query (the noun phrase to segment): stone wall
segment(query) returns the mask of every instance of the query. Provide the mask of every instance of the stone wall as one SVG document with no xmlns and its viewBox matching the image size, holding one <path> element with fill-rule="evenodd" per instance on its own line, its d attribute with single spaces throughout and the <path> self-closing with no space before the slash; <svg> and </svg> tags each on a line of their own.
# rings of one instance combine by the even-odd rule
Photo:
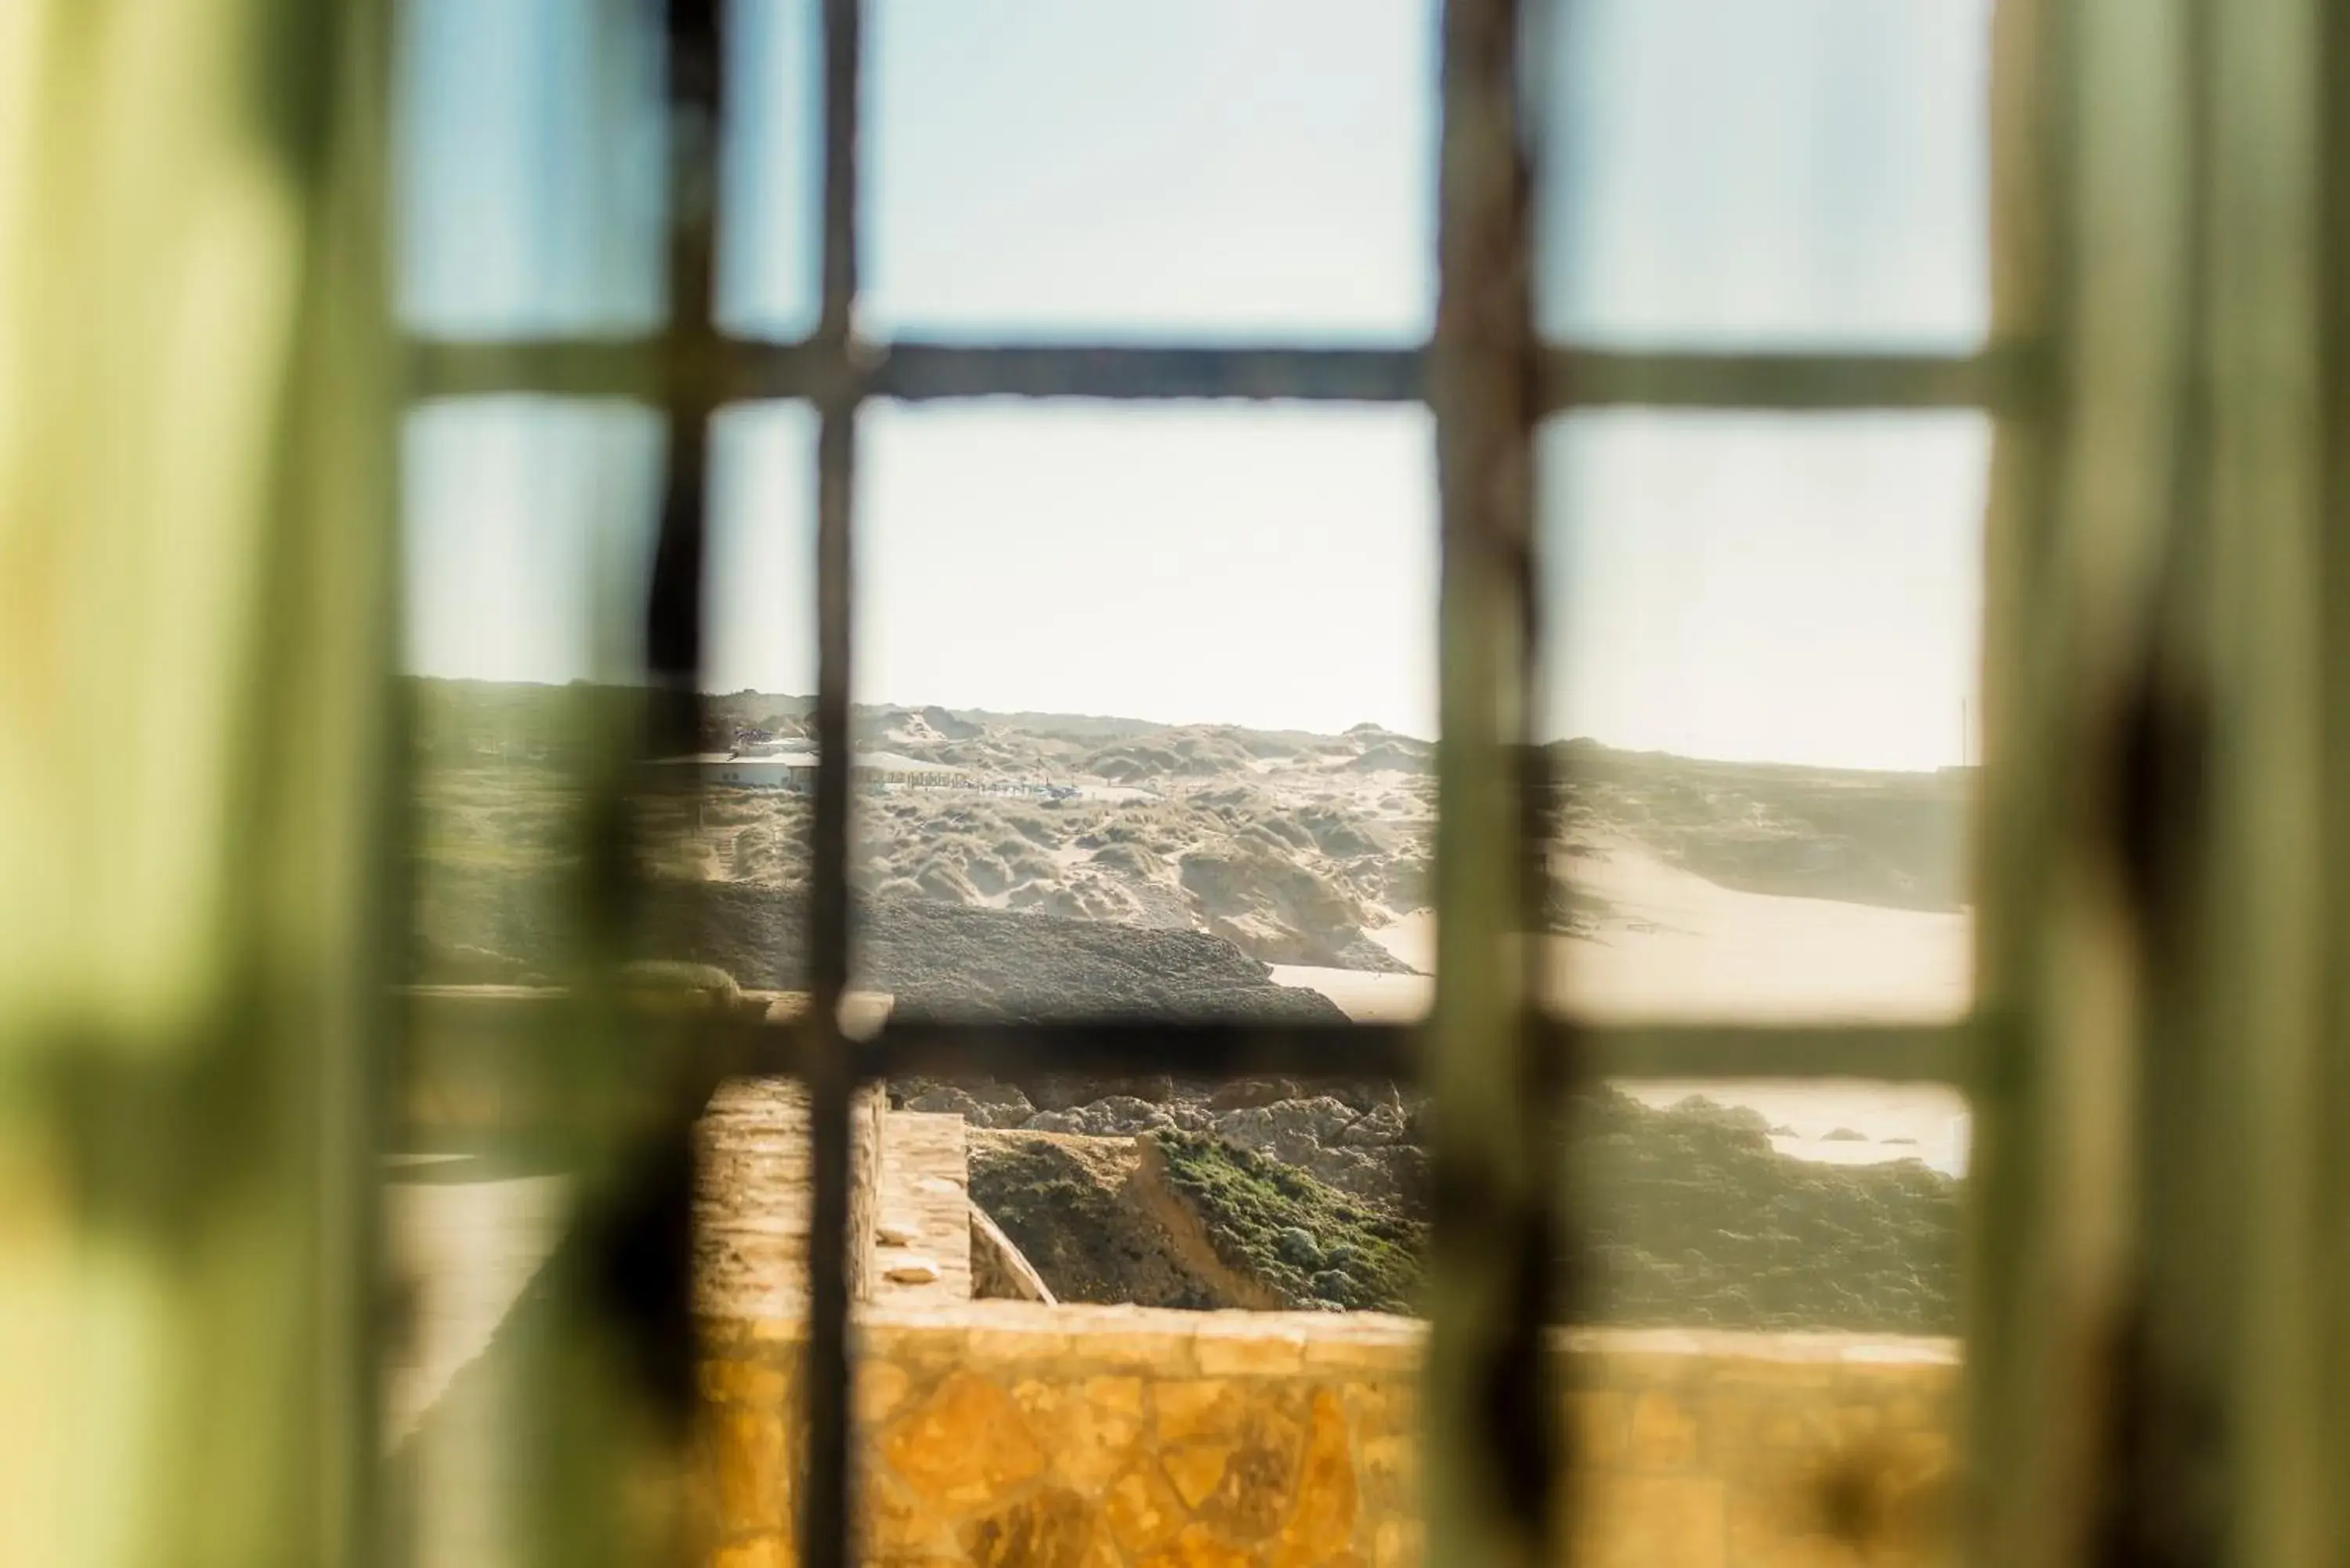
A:
<svg viewBox="0 0 2350 1568">
<path fill-rule="evenodd" d="M 806 1311 L 808 1241 L 813 1202 L 808 1096 L 804 1085 L 785 1077 L 743 1077 L 723 1082 L 695 1127 L 694 1273 L 697 1307 L 710 1316 L 735 1320 L 795 1318 Z M 878 1087 L 866 1087 L 852 1097 L 846 1278 L 852 1301 L 871 1300 L 876 1282 L 875 1238 L 883 1179 L 886 1098 Z"/>
<path fill-rule="evenodd" d="M 1396 1318 L 976 1303 L 945 1311 L 870 1311 L 860 1318 L 856 1398 L 864 1502 L 860 1561 L 877 1564 L 1036 1564 L 1043 1568 L 1299 1568 L 1320 1563 L 1389 1568 L 1419 1561 L 1416 1375 L 1424 1325 Z M 1574 1562 L 1606 1568 L 1777 1568 L 1939 1562 L 1957 1359 L 1949 1342 L 1593 1330 L 1562 1334 L 1566 1412 L 1575 1441 Z M 797 1325 L 735 1323 L 712 1326 L 704 1376 L 712 1498 L 720 1531 L 712 1568 L 776 1568 L 791 1561 Z"/>
</svg>

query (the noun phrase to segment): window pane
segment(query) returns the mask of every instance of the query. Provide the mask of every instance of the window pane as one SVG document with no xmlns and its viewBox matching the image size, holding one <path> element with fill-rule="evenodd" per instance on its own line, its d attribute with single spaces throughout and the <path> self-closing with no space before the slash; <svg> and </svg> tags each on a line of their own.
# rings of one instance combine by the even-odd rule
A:
<svg viewBox="0 0 2350 1568">
<path fill-rule="evenodd" d="M 1586 1017 L 1752 1020 L 1956 1016 L 1971 994 L 1963 837 L 1971 795 L 1986 428 L 1977 416 L 1794 417 L 1627 413 L 1581 415 L 1553 423 L 1540 446 L 1550 706 L 1545 730 L 1561 780 L 1549 935 L 1561 1004 Z"/>
<path fill-rule="evenodd" d="M 811 702 L 816 682 L 815 472 L 816 416 L 804 403 L 764 403 L 723 409 L 712 425 L 712 488 L 705 570 L 704 689 L 711 693 L 757 691 L 795 694 L 800 702 Z"/>
<path fill-rule="evenodd" d="M 660 427 L 652 410 L 624 402 L 518 396 L 442 400 L 419 406 L 405 421 L 404 465 L 408 663 L 411 673 L 438 679 L 549 685 L 584 680 L 630 681 L 640 677 L 642 610 L 660 480 Z"/>
<path fill-rule="evenodd" d="M 1557 0 L 1534 48 L 1542 98 L 1539 315 L 1549 336 L 1609 344 L 1827 345 L 1960 349 L 1981 341 L 1988 322 L 1986 210 L 1988 0 Z"/>
<path fill-rule="evenodd" d="M 889 1083 L 894 1131 L 947 1130 L 968 1162 L 970 1197 L 1053 1297 L 1063 1303 L 1125 1303 L 1181 1309 L 1415 1311 L 1421 1305 L 1427 1206 L 1422 1096 L 1409 1085 L 1380 1080 L 1315 1081 L 1263 1075 L 1218 1080 L 1140 1072 L 1127 1075 L 1042 1073 L 1014 1078 L 905 1076 Z M 973 1296 L 1040 1298 L 1018 1279 L 989 1276 L 983 1258 L 974 1258 Z"/>
<path fill-rule="evenodd" d="M 660 42 L 651 26 L 653 8 L 621 0 L 409 0 L 403 6 L 398 88 L 399 308 L 412 329 L 451 337 L 507 337 L 546 334 L 611 334 L 647 329 L 663 317 L 664 117 Z"/>
<path fill-rule="evenodd" d="M 727 118 L 717 290 L 719 319 L 733 331 L 789 340 L 813 331 L 819 312 L 823 103 L 821 15 L 816 0 L 732 0 L 726 13 L 728 51 Z"/>
<path fill-rule="evenodd" d="M 812 419 L 795 406 L 729 410 L 715 424 L 705 576 L 705 687 L 729 687 L 705 699 L 700 747 L 675 756 L 643 757 L 643 636 L 660 473 L 660 430 L 650 410 L 628 405 L 511 398 L 438 402 L 410 416 L 407 473 L 409 669 L 420 677 L 421 921 L 429 980 L 565 981 L 580 957 L 577 877 L 593 833 L 583 818 L 598 770 L 641 763 L 628 789 L 629 842 L 641 877 L 626 957 L 715 966 L 743 989 L 794 989 L 804 973 L 806 798 L 779 787 L 767 755 L 800 734 L 813 682 Z"/>
<path fill-rule="evenodd" d="M 667 945 L 661 956 L 718 966 L 746 988 L 795 990 L 806 983 L 808 848 L 813 825 L 812 715 L 816 658 L 814 413 L 803 404 L 770 403 L 725 409 L 713 422 L 709 524 L 705 547 L 702 736 L 696 753 L 665 759 L 664 769 L 684 776 L 652 798 L 661 813 L 656 835 L 659 907 L 651 928 Z"/>
<path fill-rule="evenodd" d="M 1566 1189 L 1575 1221 L 1572 1241 L 1590 1267 L 1568 1275 L 1581 1297 L 1571 1303 L 1581 1320 L 1619 1325 L 1945 1335 L 1957 1333 L 1960 1179 L 1965 1174 L 1969 1123 L 1963 1096 L 1944 1085 L 1825 1080 L 1808 1083 L 1624 1081 L 1597 1089 L 1575 1107 Z"/>
<path fill-rule="evenodd" d="M 1416 1561 L 1419 1545 L 1418 1382 L 1426 1325 L 1389 1313 L 1327 1310 L 1362 1300 L 1411 1303 L 1418 1221 L 1350 1186 L 1329 1145 L 1245 1142 L 1248 1115 L 1413 1128 L 1399 1103 L 1343 1085 L 1316 1098 L 1263 1100 L 1260 1079 L 1214 1086 L 1208 1099 L 1166 1081 L 1071 1085 L 895 1084 L 885 1125 L 874 1304 L 858 1328 L 855 1412 L 863 1546 L 877 1562 L 951 1557 L 975 1542 L 1051 1541 L 1050 1556 L 1217 1559 L 1294 1553 L 1298 1561 Z M 1939 1555 L 1953 1421 L 1957 1346 L 1917 1333 L 1948 1324 L 1956 1229 L 1951 1183 L 1920 1164 L 1840 1171 L 1762 1152 L 1776 1188 L 1721 1191 L 1754 1175 L 1743 1117 L 1725 1106 L 1684 1106 L 1603 1127 L 1597 1197 L 1625 1209 L 1603 1247 L 1607 1282 L 1666 1288 L 1665 1304 L 1620 1291 L 1604 1321 L 1552 1339 L 1575 1464 L 1578 1562 L 1810 1560 L 1831 1532 L 1861 1558 Z M 792 1325 L 768 1321 L 709 1333 L 703 1385 L 718 1409 L 721 1525 L 734 1541 L 762 1542 L 784 1529 L 780 1478 L 800 1389 Z M 1700 1325 L 1858 1332 L 1689 1333 Z M 1870 1505 L 1856 1513 L 1835 1501 L 1864 1482 Z"/>
<path fill-rule="evenodd" d="M 1430 0 L 1322 0 L 1270 6 L 1240 0 L 1107 5 L 1067 0 L 1005 6 L 981 0 L 880 0 L 872 7 L 868 308 L 880 332 L 973 338 L 993 335 L 1177 334 L 1419 337 L 1432 319 L 1435 25 Z"/>
<path fill-rule="evenodd" d="M 574 881 L 581 851 L 585 781 L 617 715 L 643 680 L 642 630 L 660 472 L 661 430 L 652 410 L 629 403 L 516 397 L 444 400 L 412 410 L 404 428 L 406 668 L 416 682 L 419 973 L 431 983 L 566 983 L 581 962 Z"/>
<path fill-rule="evenodd" d="M 588 924 L 580 916 L 587 782 L 642 677 L 642 623 L 662 457 L 660 424 L 652 410 L 621 402 L 511 397 L 439 401 L 411 410 L 401 431 L 406 672 L 417 753 L 402 775 L 413 790 L 408 980 L 422 987 L 398 1013 L 405 1028 L 389 1092 L 382 1194 L 387 1272 L 400 1307 L 384 1343 L 384 1422 L 394 1522 L 417 1562 L 504 1561 L 536 1506 L 532 1471 L 553 1419 L 537 1371 L 563 1330 L 560 1281 L 576 1277 L 584 1106 L 616 1088 L 612 1060 L 565 1027 L 546 992 L 574 983 L 591 958 Z"/>
<path fill-rule="evenodd" d="M 1389 949 L 1425 907 L 1432 790 L 1434 539 L 1430 428 L 1420 410 L 1148 410 L 1036 406 L 950 410 L 880 409 L 862 434 L 858 885 L 868 897 L 863 958 L 874 983 L 918 1010 L 984 1016 L 1107 1012 L 1338 1018 L 1326 995 L 1388 987 L 1415 1011 L 1425 985 Z"/>
</svg>

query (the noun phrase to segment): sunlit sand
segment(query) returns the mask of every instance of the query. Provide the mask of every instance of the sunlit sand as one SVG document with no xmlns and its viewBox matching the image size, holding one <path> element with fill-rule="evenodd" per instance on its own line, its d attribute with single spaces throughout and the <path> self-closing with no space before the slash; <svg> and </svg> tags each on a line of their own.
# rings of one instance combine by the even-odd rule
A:
<svg viewBox="0 0 2350 1568">
<path fill-rule="evenodd" d="M 1576 886 L 1601 902 L 1592 935 L 1548 938 L 1551 983 L 1564 1012 L 1596 1023 L 1664 1022 L 1772 1023 L 1950 1022 L 1964 1014 L 1971 990 L 1970 920 L 1964 912 L 1927 912 L 1737 891 L 1680 870 L 1628 840 L 1614 839 L 1575 860 Z M 1772 1121 L 1775 1146 L 1804 1158 L 1841 1163 L 1916 1157 L 1947 1170 L 1963 1168 L 1966 1106 L 1957 1091 L 1940 1086 L 1836 1081 L 1824 1084 L 1644 1082 L 1621 1085 L 1647 1103 L 1668 1106 L 1692 1094 L 1754 1108 Z M 1425 1015 L 1433 999 L 1433 978 L 1276 965 L 1275 980 L 1320 991 L 1358 1022 L 1410 1022 Z M 1434 923 L 1423 913 L 1372 933 L 1391 953 L 1424 971 L 1434 966 Z"/>
</svg>

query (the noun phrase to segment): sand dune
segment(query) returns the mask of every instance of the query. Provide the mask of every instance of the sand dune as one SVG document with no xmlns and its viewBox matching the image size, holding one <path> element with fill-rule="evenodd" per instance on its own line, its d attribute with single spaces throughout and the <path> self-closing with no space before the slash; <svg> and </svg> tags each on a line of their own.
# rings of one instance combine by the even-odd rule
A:
<svg viewBox="0 0 2350 1568">
<path fill-rule="evenodd" d="M 1593 1022 L 1945 1022 L 1963 1014 L 1971 992 L 1970 921 L 1964 912 L 1928 912 L 1731 890 L 1672 867 L 1635 843 L 1617 837 L 1573 858 L 1575 880 L 1606 905 L 1594 933 L 1548 937 L 1553 983 L 1565 1012 Z M 1643 1081 L 1618 1085 L 1643 1103 L 1663 1108 L 1695 1096 L 1758 1111 L 1771 1123 L 1773 1147 L 1804 1158 L 1845 1165 L 1914 1158 L 1951 1174 L 1964 1171 L 1968 1129 L 1964 1097 L 1940 1085 L 1836 1081 L 1819 1083 Z M 1317 990 L 1359 1022 L 1411 1022 L 1425 1015 L 1434 998 L 1430 975 L 1377 974 L 1299 966 L 1274 966 L 1276 982 Z M 1399 958 L 1423 971 L 1434 968 L 1434 922 L 1421 914 L 1372 934 Z"/>
<path fill-rule="evenodd" d="M 1798 1021 L 1949 1021 L 1965 1012 L 1971 992 L 1970 917 L 1963 911 L 1924 911 L 1732 890 L 1674 867 L 1621 836 L 1609 836 L 1589 854 L 1573 857 L 1572 880 L 1604 900 L 1608 910 L 1590 938 L 1552 938 L 1554 980 L 1567 1012 L 1596 1020 Z"/>
<path fill-rule="evenodd" d="M 1315 990 L 1359 1020 L 1414 1020 L 1430 1007 L 1435 948 L 1430 874 L 1436 803 L 1429 742 L 1364 725 L 1338 736 L 1035 713 L 1003 714 L 890 707 L 857 710 L 859 737 L 954 769 L 980 787 L 905 791 L 858 797 L 851 879 L 860 893 L 896 909 L 923 903 L 1211 935 L 1271 967 L 1279 984 Z M 1544 936 L 1553 992 L 1567 1014 L 1596 1022 L 1939 1022 L 1963 1015 L 1970 997 L 1970 914 L 1961 907 L 1966 777 L 1959 774 L 1875 774 L 1633 753 L 1576 741 L 1553 749 L 1560 780 Z M 515 766 L 512 736 L 558 729 L 532 717 L 530 692 L 428 683 L 427 838 L 436 857 L 503 868 L 542 864 L 565 852 L 569 794 L 553 757 Z M 640 802 L 647 857 L 665 876 L 791 890 L 806 885 L 809 812 L 804 796 L 720 787 Z M 1918 1109 L 1850 1109 L 1852 1126 L 1930 1156 L 1950 1113 L 1946 1099 Z M 801 733 L 805 700 L 747 694 L 712 699 L 712 723 Z M 969 956 L 961 982 L 975 997 L 1030 968 L 1017 946 Z"/>
<path fill-rule="evenodd" d="M 1649 851 L 1617 835 L 1591 852 L 1572 857 L 1574 882 L 1605 901 L 1590 935 L 1547 937 L 1553 986 L 1562 1012 L 1596 1022 L 1947 1022 L 1963 1014 L 1971 993 L 1970 921 L 1965 912 L 1931 912 L 1731 890 L 1668 865 Z M 1275 966 L 1276 980 L 1323 991 L 1357 1019 L 1403 1022 L 1424 1013 L 1433 991 L 1427 975 L 1373 975 L 1301 966 Z M 1435 958 L 1433 919 L 1422 913 L 1375 930 L 1372 938 L 1418 971 L 1432 971 Z"/>
</svg>

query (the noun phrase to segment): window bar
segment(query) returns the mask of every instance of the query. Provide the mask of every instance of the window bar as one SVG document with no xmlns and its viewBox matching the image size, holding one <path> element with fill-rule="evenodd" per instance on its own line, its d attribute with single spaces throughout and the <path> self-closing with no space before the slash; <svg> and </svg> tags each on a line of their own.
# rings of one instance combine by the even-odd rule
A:
<svg viewBox="0 0 2350 1568">
<path fill-rule="evenodd" d="M 1413 1078 L 1422 1074 L 1420 1026 L 1400 1023 L 1270 1024 L 1262 1023 L 1154 1022 L 956 1023 L 916 1018 L 889 1021 L 864 1052 L 868 1072 L 877 1076 L 964 1073 L 1014 1078 L 1035 1073 L 1149 1071 L 1206 1078 L 1253 1073 L 1325 1079 Z M 1852 1078 L 1875 1082 L 1962 1085 L 1969 1081 L 1973 1023 L 1802 1025 L 1656 1023 L 1596 1026 L 1536 1018 L 1540 1047 L 1562 1068 L 1570 1049 L 1577 1070 L 1601 1078 L 1780 1080 Z"/>
<path fill-rule="evenodd" d="M 646 660 L 653 689 L 650 736 L 657 755 L 698 750 L 707 460 L 714 389 L 698 369 L 710 360 L 719 340 L 713 318 L 718 143 L 723 113 L 723 47 L 718 0 L 670 0 L 666 28 L 671 171 L 667 260 L 671 317 L 659 364 L 666 431 L 665 475 L 646 629 Z"/>
<path fill-rule="evenodd" d="M 851 779 L 852 518 L 858 379 L 852 372 L 857 268 L 856 230 L 860 0 L 827 0 L 824 8 L 824 140 L 821 312 L 816 337 L 820 396 L 817 475 L 818 670 L 816 716 L 817 753 L 808 941 L 810 1004 L 804 1017 L 810 1108 L 811 1217 L 808 1245 L 809 1311 L 805 1386 L 807 1428 L 800 1559 L 811 1568 L 848 1568 L 851 1521 L 847 1256 L 849 1232 L 850 1108 L 856 1074 L 838 1012 L 847 984 L 851 912 L 847 872 Z"/>
<path fill-rule="evenodd" d="M 973 1075 L 1010 1079 L 1050 1072 L 1118 1075 L 1144 1070 L 1199 1078 L 1261 1074 L 1326 1080 L 1415 1078 L 1420 1072 L 1421 1026 L 1411 1023 L 1290 1023 L 1243 1021 L 1077 1020 L 988 1022 L 894 1018 L 855 1050 L 855 1078 L 861 1084 L 903 1075 Z M 1576 1067 L 1597 1078 L 1794 1080 L 1837 1078 L 1970 1086 L 1989 1021 L 1940 1023 L 1762 1024 L 1682 1023 L 1574 1024 L 1542 1017 L 1544 1048 L 1555 1054 L 1572 1048 Z M 562 992 L 426 985 L 408 988 L 404 999 L 421 1026 L 436 1034 L 495 1040 L 567 1005 Z M 735 1021 L 740 1033 L 723 1044 L 717 1060 L 756 1062 L 762 1073 L 805 1075 L 806 1032 L 800 1023 L 772 1023 L 761 1018 Z"/>
<path fill-rule="evenodd" d="M 915 340 L 864 346 L 853 365 L 817 338 L 793 342 L 716 341 L 700 372 L 713 383 L 710 400 L 826 398 L 843 373 L 860 381 L 862 394 L 913 401 L 996 397 L 1076 397 L 1109 400 L 1226 400 L 1412 403 L 1426 400 L 1426 350 L 1419 345 L 1380 348 L 1190 344 L 949 344 Z M 1812 410 L 2022 409 L 2045 380 L 2044 370 L 2022 344 L 1955 354 L 1639 351 L 1548 344 L 1539 347 L 1539 412 L 1601 407 Z M 651 383 L 647 345 L 639 339 L 473 341 L 417 339 L 410 345 L 411 383 L 426 397 L 530 391 L 572 395 L 640 395 Z"/>
<path fill-rule="evenodd" d="M 1555 1078 L 1533 1013 L 1534 945 L 1517 939 L 1532 905 L 1523 768 L 1533 667 L 1532 454 L 1539 359 L 1530 306 L 1528 176 L 1521 123 L 1516 0 L 1451 0 L 1444 12 L 1439 245 L 1440 295 L 1430 383 L 1437 422 L 1442 565 L 1436 864 L 1439 953 L 1426 1082 L 1434 1093 L 1430 1323 L 1423 1409 L 1429 1561 L 1531 1567 L 1552 1561 L 1557 1443 L 1544 1355 L 1555 1189 L 1551 1171 Z"/>
<path fill-rule="evenodd" d="M 1814 412 L 2020 408 L 2033 393 L 2037 366 L 2029 353 L 2008 345 L 1964 354 L 1625 351 L 1545 345 L 1541 352 L 1541 412 L 1597 407 L 1760 410 Z"/>
</svg>

